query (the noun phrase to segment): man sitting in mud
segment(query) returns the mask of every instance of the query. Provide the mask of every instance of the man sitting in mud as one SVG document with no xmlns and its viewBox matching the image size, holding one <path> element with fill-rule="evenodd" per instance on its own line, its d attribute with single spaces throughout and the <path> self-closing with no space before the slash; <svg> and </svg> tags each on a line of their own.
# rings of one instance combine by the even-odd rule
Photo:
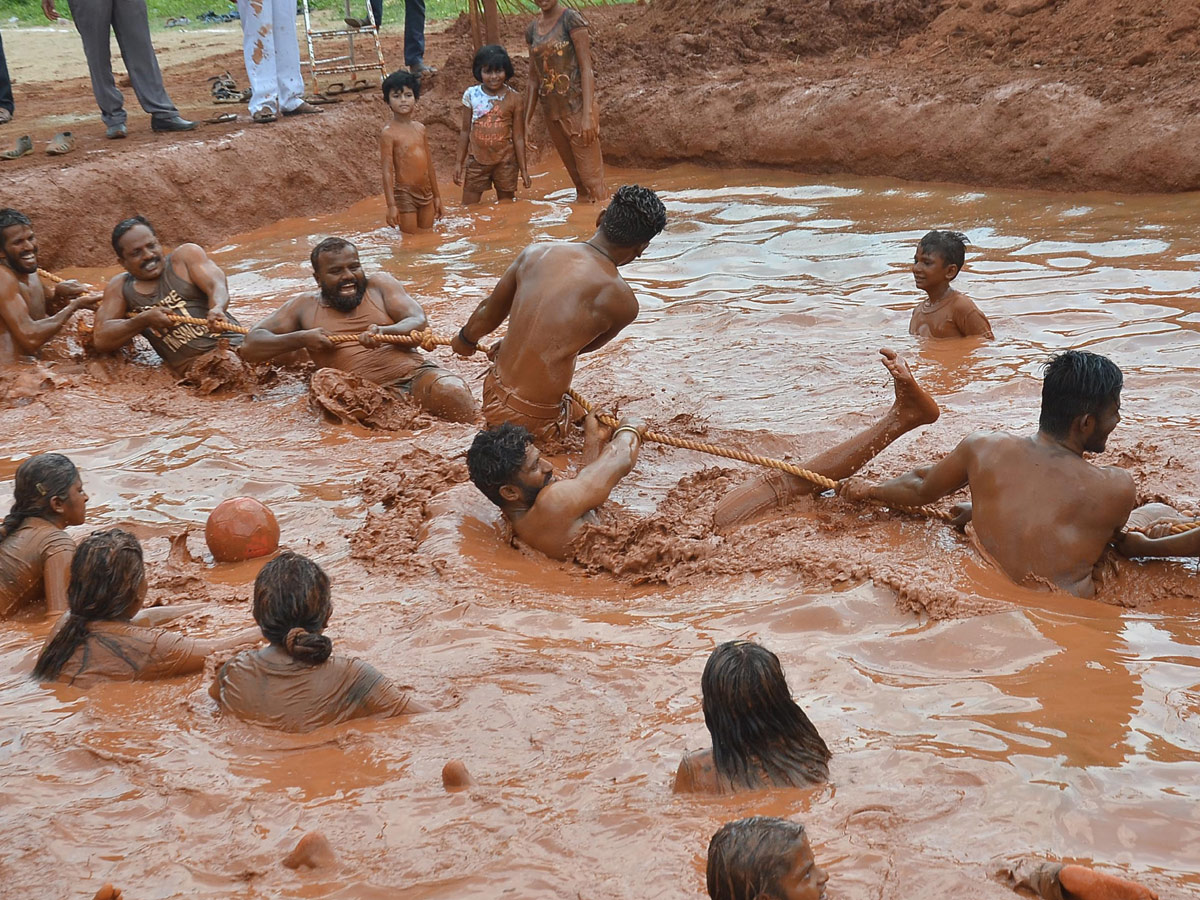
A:
<svg viewBox="0 0 1200 900">
<path fill-rule="evenodd" d="M 112 233 L 112 246 L 126 272 L 110 279 L 96 313 L 93 346 L 99 352 L 117 351 L 140 333 L 173 371 L 187 379 L 189 370 L 219 349 L 221 326 L 239 324 L 227 312 L 229 299 L 225 275 L 198 244 L 185 243 L 166 255 L 152 224 L 140 215 L 118 222 Z M 169 316 L 205 319 L 207 324 L 173 322 Z M 241 335 L 230 334 L 228 343 L 237 345 Z"/>
<path fill-rule="evenodd" d="M 356 247 L 342 238 L 330 237 L 317 244 L 310 257 L 318 290 L 296 296 L 249 331 L 241 352 L 248 362 L 263 362 L 284 354 L 305 350 L 320 369 L 313 377 L 314 390 L 320 381 L 338 378 L 337 372 L 351 373 L 397 393 L 410 394 L 427 412 L 454 422 L 474 422 L 479 411 L 465 381 L 411 348 L 380 340 L 387 335 L 408 335 L 425 331 L 428 323 L 420 305 L 410 297 L 399 281 L 387 273 L 364 274 Z M 331 341 L 331 335 L 358 335 L 358 340 L 342 342 Z"/>
<path fill-rule="evenodd" d="M 583 468 L 575 479 L 554 481 L 552 468 L 532 444 L 533 436 L 525 427 L 506 424 L 478 433 L 468 453 L 468 469 L 473 483 L 500 508 L 522 542 L 554 559 L 569 559 L 584 528 L 592 519 L 592 511 L 606 501 L 614 487 L 633 468 L 641 441 L 641 423 L 623 421 L 597 459 Z M 940 413 L 936 402 L 915 380 L 903 359 L 892 350 L 882 349 L 883 363 L 893 377 L 896 401 L 880 420 L 836 447 L 805 463 L 803 467 L 835 479 L 848 477 L 908 430 L 936 420 Z M 717 509 L 728 524 L 745 512 L 762 511 L 767 505 L 759 495 L 764 494 L 774 503 L 783 495 L 797 496 L 804 490 L 821 490 L 804 481 L 805 489 L 774 478 L 753 479 L 748 486 L 731 492 L 732 502 Z M 598 438 L 599 426 L 590 415 L 585 421 L 585 460 L 589 445 Z"/>
<path fill-rule="evenodd" d="M 921 506 L 970 486 L 973 537 L 984 554 L 1018 584 L 1066 591 L 1082 598 L 1094 595 L 1093 567 L 1125 524 L 1136 501 L 1132 476 L 1117 467 L 1097 467 L 1084 460 L 1084 453 L 1101 453 L 1109 435 L 1120 421 L 1120 395 L 1123 379 L 1120 369 L 1105 357 L 1083 351 L 1069 351 L 1054 357 L 1046 367 L 1038 434 L 1028 438 L 1001 432 L 977 432 L 967 437 L 944 459 L 875 486 L 862 479 L 851 479 L 839 489 L 842 496 L 901 506 Z"/>
<path fill-rule="evenodd" d="M 638 316 L 639 303 L 617 269 L 637 259 L 666 224 L 665 206 L 651 189 L 628 185 L 620 188 L 600 215 L 596 233 L 584 242 L 532 244 L 521 252 L 489 296 L 476 309 L 453 342 L 453 350 L 463 356 L 472 356 L 481 340 L 509 318 L 508 332 L 492 355 L 494 361 L 483 382 L 483 412 L 488 426 L 510 423 L 524 426 L 538 442 L 563 437 L 570 422 L 583 416 L 567 397 L 578 355 L 600 349 Z"/>
<path fill-rule="evenodd" d="M 14 208 L 0 209 L 0 364 L 14 363 L 18 355 L 34 355 L 57 334 L 78 310 L 94 308 L 101 298 L 98 293 L 88 293 L 85 286 L 73 281 L 61 282 L 49 289 L 38 275 L 38 248 L 31 220 Z M 48 305 L 62 305 L 54 315 L 48 314 Z"/>
</svg>

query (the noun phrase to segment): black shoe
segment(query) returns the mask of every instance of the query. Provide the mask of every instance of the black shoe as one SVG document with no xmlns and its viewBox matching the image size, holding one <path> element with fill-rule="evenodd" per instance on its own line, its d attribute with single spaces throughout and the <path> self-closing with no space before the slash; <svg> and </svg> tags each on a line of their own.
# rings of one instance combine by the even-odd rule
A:
<svg viewBox="0 0 1200 900">
<path fill-rule="evenodd" d="M 111 139 L 124 139 L 127 134 L 127 129 L 124 123 L 107 126 L 106 133 L 106 138 Z"/>
<path fill-rule="evenodd" d="M 409 66 L 410 73 L 421 79 L 437 75 L 437 69 L 426 64 L 423 60 L 420 60 Z"/>
<path fill-rule="evenodd" d="M 367 18 L 347 17 L 343 20 L 348 27 L 359 29 L 372 27 L 371 21 Z"/>
<path fill-rule="evenodd" d="M 194 130 L 197 126 L 197 122 L 186 120 L 177 114 L 169 118 L 152 118 L 151 125 L 153 132 L 178 132 Z"/>
</svg>

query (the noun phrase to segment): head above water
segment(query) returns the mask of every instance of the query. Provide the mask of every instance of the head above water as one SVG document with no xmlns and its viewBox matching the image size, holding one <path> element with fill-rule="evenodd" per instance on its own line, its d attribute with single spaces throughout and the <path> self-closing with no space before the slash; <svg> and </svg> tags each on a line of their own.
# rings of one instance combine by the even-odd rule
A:
<svg viewBox="0 0 1200 900">
<path fill-rule="evenodd" d="M 917 252 L 924 252 L 939 255 L 945 265 L 953 265 L 960 271 L 965 261 L 965 245 L 970 242 L 966 235 L 959 232 L 951 231 L 932 230 L 923 236 L 918 244 Z"/>
<path fill-rule="evenodd" d="M 113 248 L 119 260 L 126 271 L 138 279 L 151 280 L 162 277 L 164 258 L 163 249 L 153 225 L 144 216 L 138 215 L 119 222 L 114 228 L 111 239 Z"/>
<path fill-rule="evenodd" d="M 533 444 L 533 437 L 525 427 L 505 423 L 477 434 L 467 454 L 468 468 L 471 480 L 482 493 L 504 511 L 520 503 L 527 507 L 532 506 L 540 490 L 552 481 L 553 470 Z"/>
<path fill-rule="evenodd" d="M 80 476 L 77 468 L 66 456 L 56 453 L 44 453 L 31 457 L 20 464 L 16 472 L 14 482 L 14 501 L 9 513 L 0 526 L 0 542 L 13 534 L 28 517 L 38 517 L 49 520 L 63 517 L 67 524 L 82 524 L 84 509 L 77 509 L 82 492 Z M 86 495 L 82 495 L 82 503 L 86 505 Z"/>
<path fill-rule="evenodd" d="M 815 862 L 803 825 L 779 818 L 757 816 L 726 823 L 714 834 L 709 843 L 706 876 L 708 894 L 711 900 L 819 900 L 823 895 L 828 876 Z"/>
<path fill-rule="evenodd" d="M 44 648 L 32 673 L 37 680 L 54 680 L 86 636 L 88 622 L 102 620 L 127 620 L 140 609 L 144 592 L 144 568 L 142 547 L 135 536 L 121 529 L 109 529 L 94 533 L 79 544 L 72 559 L 68 592 L 69 617 L 52 640 Z"/>
<path fill-rule="evenodd" d="M 409 88 L 412 92 L 414 99 L 419 99 L 421 88 L 421 83 L 419 78 L 406 69 L 401 69 L 390 74 L 382 81 L 382 91 L 385 102 L 390 102 L 392 94 L 400 92 L 405 87 Z"/>
<path fill-rule="evenodd" d="M 296 660 L 313 665 L 323 663 L 331 654 L 332 642 L 323 633 L 332 612 L 330 580 L 318 564 L 302 555 L 285 550 L 261 570 L 255 581 L 253 615 L 263 634 L 271 644 L 280 647 Z"/>
<path fill-rule="evenodd" d="M 37 247 L 33 232 L 32 222 L 26 215 L 12 208 L 2 208 L 0 212 L 0 253 L 9 267 L 20 274 L 31 275 L 37 272 Z"/>
<path fill-rule="evenodd" d="M 602 234 L 614 246 L 625 248 L 637 248 L 637 256 L 665 228 L 667 220 L 665 206 L 653 190 L 636 185 L 625 185 L 617 190 L 600 216 L 599 227 Z"/>
<path fill-rule="evenodd" d="M 1064 440 L 1071 436 L 1073 428 L 1077 428 L 1085 441 L 1084 449 L 1090 452 L 1100 452 L 1104 449 L 1107 437 L 1119 421 L 1120 394 L 1123 386 L 1123 376 L 1119 367 L 1106 357 L 1086 351 L 1071 350 L 1053 357 L 1045 367 L 1039 429 L 1054 438 Z"/>
<path fill-rule="evenodd" d="M 505 48 L 496 44 L 483 46 L 476 54 L 473 63 L 473 74 L 477 82 L 483 82 L 483 70 L 488 69 L 496 71 L 502 70 L 505 74 L 505 80 L 511 79 L 514 74 L 514 68 L 511 60 Z"/>
<path fill-rule="evenodd" d="M 309 254 L 315 280 L 319 286 L 323 301 L 328 305 L 342 312 L 349 312 L 357 308 L 365 295 L 368 280 L 362 268 L 356 245 L 340 237 L 329 237 L 318 243 Z"/>
<path fill-rule="evenodd" d="M 811 721 L 792 698 L 777 655 L 751 641 L 734 641 L 720 644 L 709 657 L 701 679 L 703 715 L 713 742 L 713 761 L 719 775 L 737 789 L 751 789 L 764 786 L 761 779 L 764 774 L 768 784 L 800 786 L 827 781 L 830 752 Z"/>
</svg>

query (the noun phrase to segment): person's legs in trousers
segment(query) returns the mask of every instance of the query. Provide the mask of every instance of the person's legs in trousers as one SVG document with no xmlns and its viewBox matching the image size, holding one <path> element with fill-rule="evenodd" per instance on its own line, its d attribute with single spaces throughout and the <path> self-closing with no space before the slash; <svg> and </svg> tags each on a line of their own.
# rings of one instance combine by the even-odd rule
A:
<svg viewBox="0 0 1200 900">
<path fill-rule="evenodd" d="M 279 110 L 284 113 L 293 110 L 303 102 L 304 82 L 302 74 L 295 11 L 295 0 L 263 0 L 274 6 L 272 29 Z"/>
<path fill-rule="evenodd" d="M 425 38 L 424 32 L 425 22 L 425 0 L 405 0 L 404 59 L 406 65 L 411 67 L 420 65 L 424 60 Z"/>
<path fill-rule="evenodd" d="M 10 78 L 4 53 L 2 37 L 0 39 L 0 109 L 5 112 L 0 114 L 0 119 L 11 120 L 15 108 Z"/>
<path fill-rule="evenodd" d="M 132 86 L 143 109 L 155 119 L 169 119 L 179 114 L 165 89 L 149 31 L 147 6 L 145 0 L 110 0 L 112 7 L 112 25 Z"/>
<path fill-rule="evenodd" d="M 127 117 L 124 107 L 123 96 L 116 86 L 112 71 L 110 49 L 110 31 L 112 24 L 112 0 L 67 0 L 71 16 L 82 42 L 95 99 L 101 112 L 102 120 L 106 126 L 123 125 Z"/>
<path fill-rule="evenodd" d="M 244 61 L 252 93 L 248 108 L 252 114 L 268 110 L 274 113 L 280 113 L 275 50 L 272 39 L 268 36 L 273 34 L 274 6 L 270 0 L 237 0 L 243 34 Z"/>
<path fill-rule="evenodd" d="M 377 27 L 382 25 L 383 7 L 383 0 L 370 0 L 370 7 L 374 16 L 374 20 Z"/>
</svg>

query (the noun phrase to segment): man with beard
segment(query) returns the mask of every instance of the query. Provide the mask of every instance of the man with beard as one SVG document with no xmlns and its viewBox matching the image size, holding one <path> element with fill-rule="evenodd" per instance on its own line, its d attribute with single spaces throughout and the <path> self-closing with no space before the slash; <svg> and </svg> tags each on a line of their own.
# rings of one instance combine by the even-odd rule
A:
<svg viewBox="0 0 1200 900">
<path fill-rule="evenodd" d="M 1135 504 L 1135 488 L 1130 474 L 1116 467 L 1097 467 L 1084 460 L 1084 454 L 1104 452 L 1107 438 L 1120 421 L 1121 370 L 1106 357 L 1083 351 L 1069 351 L 1053 358 L 1045 368 L 1039 429 L 1034 437 L 1021 437 L 1003 432 L 978 432 L 965 438 L 948 457 L 876 486 L 859 477 L 847 480 L 840 489 L 841 496 L 901 506 L 921 506 L 969 486 L 971 493 L 972 538 L 981 552 L 1017 583 L 1090 597 L 1095 593 L 1093 569 L 1109 543 L 1117 539 Z"/>
<path fill-rule="evenodd" d="M 140 215 L 120 222 L 112 232 L 112 246 L 126 272 L 110 279 L 96 313 L 93 345 L 98 352 L 116 351 L 141 333 L 171 369 L 184 376 L 190 367 L 218 348 L 220 329 L 224 324 L 239 324 L 226 311 L 229 299 L 225 275 L 200 246 L 187 242 L 166 255 L 151 222 Z M 171 322 L 171 315 L 208 320 L 206 325 Z M 236 345 L 241 337 L 230 333 L 229 342 Z"/>
<path fill-rule="evenodd" d="M 420 305 L 409 296 L 399 281 L 384 272 L 367 277 L 362 268 L 356 247 L 342 238 L 330 237 L 315 245 L 310 259 L 319 290 L 298 295 L 250 330 L 241 352 L 248 362 L 264 362 L 283 354 L 305 349 L 319 368 L 351 373 L 395 392 L 409 393 L 427 412 L 450 421 L 474 422 L 479 411 L 466 383 L 460 377 L 444 369 L 411 348 L 380 341 L 381 335 L 404 335 L 425 330 L 428 322 Z M 359 335 L 358 341 L 334 343 L 329 336 L 345 334 Z"/>
<path fill-rule="evenodd" d="M 13 363 L 19 355 L 35 355 L 45 343 L 52 339 L 79 309 L 94 308 L 100 298 L 100 294 L 88 294 L 85 286 L 72 281 L 62 282 L 48 289 L 38 275 L 37 243 L 30 219 L 15 209 L 0 209 L 0 364 Z M 52 315 L 47 314 L 47 294 L 57 303 L 66 303 L 59 311 Z"/>
</svg>

